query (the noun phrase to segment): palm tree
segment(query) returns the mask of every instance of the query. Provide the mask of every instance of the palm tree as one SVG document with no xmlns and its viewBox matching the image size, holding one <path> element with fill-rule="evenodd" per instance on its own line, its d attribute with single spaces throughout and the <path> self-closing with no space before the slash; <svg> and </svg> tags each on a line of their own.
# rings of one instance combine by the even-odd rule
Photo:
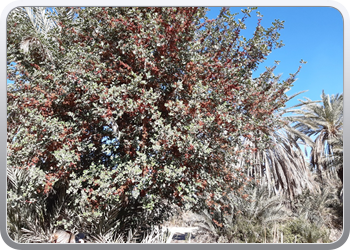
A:
<svg viewBox="0 0 350 250">
<path fill-rule="evenodd" d="M 288 118 L 281 115 L 288 112 L 292 109 L 301 105 L 297 105 L 279 111 L 276 115 L 281 117 L 281 121 L 285 125 L 279 129 L 274 131 L 270 131 L 269 135 L 271 144 L 268 147 L 251 153 L 250 156 L 250 165 L 247 170 L 247 174 L 255 178 L 260 184 L 269 186 L 268 187 L 269 192 L 273 191 L 276 194 L 287 194 L 292 200 L 297 194 L 301 194 L 304 188 L 316 191 L 318 188 L 316 184 L 313 180 L 312 174 L 309 169 L 302 149 L 300 144 L 303 144 L 312 146 L 313 144 L 312 140 L 307 136 L 290 126 Z M 244 144 L 252 149 L 257 147 L 252 141 L 245 139 Z M 241 158 L 234 167 L 244 167 L 246 163 L 244 158 Z M 289 100 L 306 91 L 302 91 L 287 98 Z"/>
<path fill-rule="evenodd" d="M 298 116 L 289 117 L 289 121 L 294 122 L 293 128 L 310 137 L 316 136 L 311 152 L 311 165 L 320 173 L 326 170 L 332 171 L 336 167 L 340 178 L 342 179 L 342 164 L 334 165 L 335 150 L 337 153 L 338 163 L 341 156 L 342 159 L 342 142 L 343 116 L 343 94 L 332 95 L 331 97 L 322 91 L 321 99 L 322 98 L 321 104 L 314 103 L 309 101 L 305 102 L 301 101 L 304 104 L 301 109 L 292 111 Z"/>
<path fill-rule="evenodd" d="M 343 184 L 343 131 L 340 131 L 340 132 L 339 136 L 336 137 L 329 140 L 329 142 L 332 146 L 333 151 L 333 155 L 329 163 L 323 163 L 328 165 L 332 164 L 332 166 L 337 173 L 337 174 Z M 325 161 L 329 160 L 326 157 Z"/>
<path fill-rule="evenodd" d="M 301 194 L 304 188 L 312 190 L 316 188 L 312 175 L 307 166 L 306 160 L 294 134 L 289 131 L 286 124 L 286 127 L 271 134 L 270 137 L 272 142 L 270 146 L 251 155 L 251 163 L 253 163 L 250 174 L 257 179 L 260 179 L 261 185 L 266 183 L 269 187 L 269 190 L 273 189 L 276 194 L 286 194 L 291 198 L 298 194 Z"/>
<path fill-rule="evenodd" d="M 76 18 L 76 12 L 74 8 L 62 7 L 51 8 L 41 7 L 18 7 L 12 11 L 11 16 L 13 15 L 26 32 L 21 34 L 20 49 L 26 54 L 30 54 L 36 63 L 37 64 L 46 60 L 53 61 L 52 45 L 57 43 L 57 37 L 51 33 L 55 28 L 59 28 L 58 23 L 62 18 L 71 19 Z"/>
<path fill-rule="evenodd" d="M 200 217 L 202 220 L 196 225 L 201 229 L 208 232 L 216 238 L 216 241 L 231 242 L 267 242 L 271 240 L 273 225 L 286 221 L 290 218 L 291 214 L 289 210 L 284 204 L 285 200 L 281 197 L 270 194 L 265 184 L 261 186 L 254 186 L 248 187 L 245 191 L 249 198 L 245 198 L 232 194 L 228 195 L 226 198 L 230 208 L 230 213 L 225 213 L 217 211 L 209 213 L 208 211 L 204 210 L 200 213 Z M 222 225 L 217 225 L 217 221 L 222 222 Z"/>
</svg>

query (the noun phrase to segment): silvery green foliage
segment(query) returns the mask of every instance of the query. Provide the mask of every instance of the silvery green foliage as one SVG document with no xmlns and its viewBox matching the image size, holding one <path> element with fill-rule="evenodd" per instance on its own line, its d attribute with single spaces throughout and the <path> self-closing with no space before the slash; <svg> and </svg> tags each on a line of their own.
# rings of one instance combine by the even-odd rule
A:
<svg viewBox="0 0 350 250">
<path fill-rule="evenodd" d="M 260 19 L 252 37 L 247 39 L 239 33 L 245 27 L 245 19 L 252 15 L 253 8 L 243 9 L 243 18 L 239 20 L 224 7 L 217 19 L 207 20 L 205 8 L 58 8 L 51 10 L 38 9 L 33 17 L 14 10 L 8 17 L 8 79 L 15 83 L 8 84 L 8 151 L 7 164 L 9 168 L 35 169 L 46 177 L 28 185 L 28 190 L 40 190 L 40 194 L 47 196 L 46 205 L 52 209 L 57 196 L 70 197 L 62 200 L 61 217 L 57 217 L 56 225 L 74 227 L 72 218 L 75 214 L 89 221 L 90 228 L 94 227 L 93 221 L 103 221 L 108 215 L 112 225 L 105 229 L 116 228 L 125 232 L 130 228 L 144 227 L 150 222 L 157 224 L 168 216 L 167 209 L 171 203 L 198 210 L 206 206 L 213 210 L 225 205 L 222 201 L 226 193 L 249 185 L 244 169 L 233 168 L 232 163 L 239 160 L 233 156 L 240 152 L 240 157 L 249 158 L 251 150 L 264 149 L 270 143 L 269 132 L 280 128 L 282 124 L 278 116 L 273 115 L 288 100 L 284 92 L 291 87 L 299 70 L 284 81 L 274 74 L 275 65 L 253 80 L 252 74 L 273 50 L 282 46 L 278 32 L 283 26 L 283 22 L 276 20 L 269 29 L 260 26 Z M 256 146 L 247 148 L 243 138 L 248 138 Z M 88 212 L 79 214 L 85 207 Z"/>
</svg>

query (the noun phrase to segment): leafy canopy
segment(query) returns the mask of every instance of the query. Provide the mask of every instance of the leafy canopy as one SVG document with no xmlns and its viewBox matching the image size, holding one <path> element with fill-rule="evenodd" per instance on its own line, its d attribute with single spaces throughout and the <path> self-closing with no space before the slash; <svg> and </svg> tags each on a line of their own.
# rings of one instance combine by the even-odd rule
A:
<svg viewBox="0 0 350 250">
<path fill-rule="evenodd" d="M 276 20 L 269 29 L 262 27 L 259 18 L 252 37 L 248 39 L 241 35 L 245 20 L 250 17 L 254 7 L 242 10 L 244 17 L 240 20 L 224 7 L 216 19 L 208 20 L 205 8 L 108 8 L 91 7 L 87 8 L 56 8 L 56 12 L 46 10 L 44 20 L 53 24 L 46 29 L 38 29 L 21 10 L 14 10 L 8 17 L 7 49 L 8 79 L 15 82 L 7 85 L 8 115 L 8 168 L 21 168 L 36 171 L 43 177 L 37 183 L 28 183 L 35 191 L 22 198 L 29 199 L 44 195 L 53 196 L 60 190 L 73 197 L 74 204 L 85 203 L 97 210 L 111 205 L 120 208 L 119 219 L 126 217 L 130 210 L 134 218 L 145 216 L 143 211 L 152 211 L 154 217 L 161 218 L 163 209 L 172 203 L 193 208 L 208 206 L 212 209 L 225 206 L 222 198 L 230 191 L 244 196 L 244 186 L 249 184 L 250 179 L 245 176 L 243 169 L 235 168 L 235 155 L 249 159 L 250 152 L 266 148 L 269 143 L 269 133 L 276 130 L 282 125 L 276 111 L 285 105 L 287 98 L 285 93 L 292 85 L 299 70 L 283 82 L 273 73 L 276 66 L 269 68 L 258 77 L 253 79 L 252 74 L 273 50 L 283 45 L 279 39 L 279 30 L 283 28 L 283 22 Z M 250 140 L 253 146 L 247 146 L 246 140 Z"/>
</svg>

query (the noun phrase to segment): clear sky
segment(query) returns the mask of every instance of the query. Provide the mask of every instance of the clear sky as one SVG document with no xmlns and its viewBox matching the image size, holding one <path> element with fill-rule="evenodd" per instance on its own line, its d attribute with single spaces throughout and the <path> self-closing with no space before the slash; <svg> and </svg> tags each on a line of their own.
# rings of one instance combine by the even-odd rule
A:
<svg viewBox="0 0 350 250">
<path fill-rule="evenodd" d="M 257 10 L 263 15 L 263 19 L 261 23 L 262 27 L 270 27 L 272 22 L 276 19 L 285 20 L 284 28 L 280 33 L 280 39 L 284 42 L 285 46 L 272 52 L 264 63 L 258 68 L 260 69 L 256 72 L 260 74 L 265 68 L 265 66 L 273 66 L 275 60 L 280 61 L 280 63 L 275 70 L 275 74 L 282 74 L 282 79 L 287 79 L 290 73 L 294 73 L 298 68 L 301 59 L 308 61 L 303 66 L 292 89 L 286 94 L 291 95 L 303 90 L 309 90 L 305 93 L 302 93 L 289 102 L 286 106 L 291 106 L 298 103 L 298 99 L 302 99 L 306 96 L 312 100 L 319 100 L 323 89 L 326 94 L 332 94 L 343 93 L 343 19 L 341 13 L 336 9 L 329 7 L 259 7 Z M 253 11 L 251 18 L 246 19 L 247 30 L 242 34 L 250 39 L 257 24 L 257 20 L 256 11 Z M 210 18 L 215 18 L 218 14 L 221 8 L 211 8 L 207 15 Z M 236 13 L 240 11 L 243 7 L 233 7 L 230 12 Z M 242 18 L 242 13 L 236 18 Z"/>
</svg>

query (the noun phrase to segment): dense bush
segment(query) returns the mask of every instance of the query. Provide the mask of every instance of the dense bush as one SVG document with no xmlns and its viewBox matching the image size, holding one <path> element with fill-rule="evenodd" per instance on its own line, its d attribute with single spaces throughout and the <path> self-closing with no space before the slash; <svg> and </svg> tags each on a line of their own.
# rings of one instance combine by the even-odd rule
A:
<svg viewBox="0 0 350 250">
<path fill-rule="evenodd" d="M 232 212 L 233 207 L 228 206 L 229 195 L 246 198 L 245 188 L 250 185 L 251 178 L 246 177 L 246 166 L 234 169 L 235 155 L 248 159 L 251 152 L 266 148 L 270 141 L 269 132 L 279 129 L 283 124 L 276 112 L 288 100 L 285 91 L 291 87 L 299 70 L 284 82 L 273 74 L 275 67 L 269 68 L 254 80 L 251 75 L 273 50 L 282 46 L 278 33 L 284 23 L 276 20 L 270 28 L 261 27 L 259 18 L 252 37 L 247 39 L 240 35 L 245 26 L 244 20 L 251 15 L 252 9 L 243 10 L 244 17 L 240 21 L 224 7 L 216 19 L 208 21 L 205 8 L 122 8 L 19 8 L 12 11 L 8 17 L 7 48 L 8 79 L 14 82 L 7 85 L 7 135 L 8 199 L 9 231 L 28 227 L 28 222 L 21 213 L 28 210 L 34 213 L 33 220 L 39 220 L 45 230 L 50 230 L 54 227 L 66 227 L 73 231 L 82 228 L 103 233 L 113 230 L 127 233 L 129 229 L 140 230 L 151 224 L 158 224 L 167 219 L 172 204 L 198 211 L 204 210 Z M 22 170 L 30 181 L 23 181 L 20 187 L 15 185 L 16 179 L 11 173 Z M 247 146 L 246 140 L 252 141 L 252 146 Z M 39 22 L 41 17 L 47 22 Z"/>
</svg>

